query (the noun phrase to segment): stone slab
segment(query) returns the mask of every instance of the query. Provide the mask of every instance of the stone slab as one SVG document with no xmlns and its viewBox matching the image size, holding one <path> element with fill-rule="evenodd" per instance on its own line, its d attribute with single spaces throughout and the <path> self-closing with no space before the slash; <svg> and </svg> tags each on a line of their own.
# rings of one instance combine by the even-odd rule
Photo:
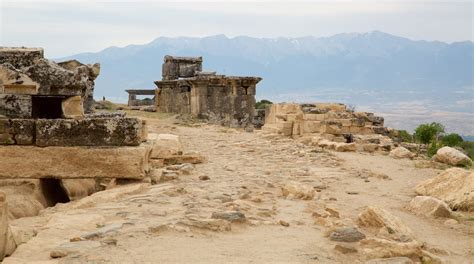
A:
<svg viewBox="0 0 474 264">
<path fill-rule="evenodd" d="M 84 178 L 117 178 L 140 179 L 144 178 L 149 168 L 149 161 L 151 150 L 151 145 L 147 144 L 143 144 L 135 147 L 122 147 L 118 148 L 108 147 L 48 147 L 24 146 L 0 146 L 0 179 L 13 179 L 28 178 L 32 179 L 45 178 L 71 179 Z"/>
<path fill-rule="evenodd" d="M 30 145 L 34 144 L 35 134 L 35 120 L 29 119 L 0 119 L 0 145 Z"/>
<path fill-rule="evenodd" d="M 64 99 L 61 104 L 61 105 L 63 116 L 64 118 L 81 119 L 84 117 L 84 109 L 82 100 L 81 96 L 75 96 Z"/>
<path fill-rule="evenodd" d="M 143 141 L 142 137 L 144 127 L 141 119 L 134 118 L 90 118 L 81 120 L 67 119 L 38 119 L 36 123 L 36 145 L 41 146 L 138 146 Z"/>
<path fill-rule="evenodd" d="M 0 94 L 0 114 L 10 118 L 32 118 L 32 97 L 29 95 L 22 95 L 4 94 Z"/>
</svg>

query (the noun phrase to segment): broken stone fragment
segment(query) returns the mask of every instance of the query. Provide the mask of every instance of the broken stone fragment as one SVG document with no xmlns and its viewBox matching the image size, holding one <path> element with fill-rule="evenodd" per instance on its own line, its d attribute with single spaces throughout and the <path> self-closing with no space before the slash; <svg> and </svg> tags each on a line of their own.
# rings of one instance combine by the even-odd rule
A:
<svg viewBox="0 0 474 264">
<path fill-rule="evenodd" d="M 33 146 L 0 146 L 0 174 L 0 178 L 6 179 L 7 178 L 50 178 L 50 177 L 62 179 L 85 178 L 118 178 L 143 179 L 149 169 L 149 164 L 148 164 L 151 146 L 145 144 L 135 147 L 123 147 L 119 148 L 101 147 L 47 147 L 41 148 Z M 25 165 L 25 157 L 28 157 L 27 167 Z"/>
<path fill-rule="evenodd" d="M 431 217 L 444 217 L 448 218 L 452 216 L 452 213 L 448 205 L 443 201 L 433 197 L 427 196 L 418 196 L 413 198 L 409 204 L 408 209 L 413 212 L 417 214 L 426 216 Z"/>
<path fill-rule="evenodd" d="M 227 211 L 225 212 L 216 212 L 212 213 L 212 218 L 217 219 L 221 219 L 234 223 L 242 223 L 246 221 L 246 217 L 245 216 L 242 212 L 236 211 Z"/>
<path fill-rule="evenodd" d="M 356 228 L 352 227 L 348 228 L 338 228 L 332 232 L 329 236 L 331 240 L 335 241 L 344 242 L 356 242 L 366 238 L 366 236 Z"/>
<path fill-rule="evenodd" d="M 285 184 L 281 189 L 282 193 L 283 196 L 287 198 L 293 198 L 305 200 L 310 200 L 314 198 L 315 192 L 314 188 L 311 186 L 307 185 L 294 181 L 290 181 Z"/>
<path fill-rule="evenodd" d="M 390 236 L 394 236 L 398 239 L 406 238 L 409 239 L 413 239 L 414 235 L 412 231 L 397 217 L 394 216 L 388 212 L 386 210 L 371 206 L 368 206 L 363 212 L 359 214 L 358 221 L 360 226 L 365 227 L 370 227 L 380 229 L 382 228 L 386 230 Z"/>
<path fill-rule="evenodd" d="M 149 134 L 148 139 L 152 142 L 153 146 L 151 157 L 155 159 L 162 158 L 166 158 L 174 155 L 178 155 L 182 154 L 183 148 L 179 136 L 171 134 Z"/>
<path fill-rule="evenodd" d="M 39 146 L 139 146 L 142 142 L 142 131 L 144 128 L 140 119 L 134 118 L 111 118 L 109 119 L 101 118 L 95 119 L 83 119 L 79 120 L 65 119 L 38 119 L 36 122 L 36 144 Z"/>
<path fill-rule="evenodd" d="M 101 243 L 98 241 L 78 241 L 76 242 L 70 242 L 64 243 L 57 247 L 53 249 L 50 253 L 50 257 L 53 258 L 60 258 L 73 254 L 84 252 L 84 251 L 100 247 Z"/>
<path fill-rule="evenodd" d="M 392 157 L 400 159 L 404 158 L 408 158 L 411 159 L 416 156 L 416 155 L 407 149 L 401 146 L 391 150 L 391 151 L 389 155 Z"/>
<path fill-rule="evenodd" d="M 366 264 L 411 264 L 415 263 L 409 258 L 407 257 L 392 257 L 390 258 L 382 258 L 372 259 L 366 262 Z"/>
<path fill-rule="evenodd" d="M 31 80 L 27 75 L 16 69 L 9 63 L 0 64 L 0 93 L 9 94 L 22 94 L 33 95 L 38 93 L 39 84 Z"/>
</svg>

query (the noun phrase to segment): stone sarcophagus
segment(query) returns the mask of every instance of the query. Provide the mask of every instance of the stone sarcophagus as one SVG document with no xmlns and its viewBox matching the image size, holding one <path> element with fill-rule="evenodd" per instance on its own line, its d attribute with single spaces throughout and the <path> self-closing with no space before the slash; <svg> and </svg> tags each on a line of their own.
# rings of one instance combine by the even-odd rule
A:
<svg viewBox="0 0 474 264">
<path fill-rule="evenodd" d="M 74 60 L 57 63 L 44 58 L 42 48 L 0 48 L 0 169 L 0 178 L 95 178 L 99 177 L 118 178 L 144 178 L 147 170 L 151 147 L 146 144 L 146 123 L 138 118 L 129 118 L 119 115 L 109 115 L 93 114 L 93 100 L 94 80 L 99 76 L 100 64 L 87 65 Z M 24 171 L 18 168 L 24 166 Z"/>
<path fill-rule="evenodd" d="M 166 56 L 163 66 L 163 80 L 154 82 L 158 86 L 157 93 L 155 97 L 158 110 L 166 112 L 190 114 L 196 117 L 206 119 L 213 123 L 234 127 L 246 127 L 253 126 L 253 118 L 255 114 L 255 102 L 256 86 L 262 79 L 258 77 L 248 77 L 219 75 L 214 72 L 202 72 L 202 58 L 182 57 L 176 57 Z"/>
</svg>

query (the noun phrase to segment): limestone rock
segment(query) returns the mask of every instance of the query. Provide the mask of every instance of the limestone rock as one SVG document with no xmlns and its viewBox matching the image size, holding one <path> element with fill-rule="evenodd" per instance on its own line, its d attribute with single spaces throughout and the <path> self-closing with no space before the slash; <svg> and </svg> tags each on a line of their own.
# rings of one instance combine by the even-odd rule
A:
<svg viewBox="0 0 474 264">
<path fill-rule="evenodd" d="M 141 120 L 136 118 L 109 118 L 111 119 L 100 118 L 92 119 L 88 118 L 79 120 L 67 119 L 40 119 L 36 121 L 36 145 L 41 146 L 139 146 L 142 142 L 142 130 L 145 129 Z"/>
<path fill-rule="evenodd" d="M 344 254 L 346 254 L 357 253 L 358 251 L 356 247 L 344 244 L 338 244 L 333 248 L 336 250 Z"/>
<path fill-rule="evenodd" d="M 415 191 L 418 195 L 432 196 L 444 201 L 448 204 L 451 209 L 455 210 L 474 211 L 474 171 L 470 170 L 466 170 L 459 168 L 451 168 L 446 170 L 437 176 L 424 182 L 423 182 L 416 186 Z"/>
<path fill-rule="evenodd" d="M 0 191 L 0 262 L 6 256 L 11 255 L 16 248 L 17 245 L 15 244 L 14 240 L 8 221 L 8 205 L 6 201 L 6 197 L 4 193 Z"/>
<path fill-rule="evenodd" d="M 0 64 L 7 63 L 11 64 L 16 68 L 28 67 L 34 64 L 36 60 L 40 59 L 44 57 L 44 50 L 41 48 L 18 48 L 4 47 L 0 47 Z"/>
<path fill-rule="evenodd" d="M 378 228 L 383 228 L 387 229 L 388 233 L 396 236 L 400 238 L 404 236 L 408 238 L 414 238 L 413 232 L 398 218 L 386 211 L 377 207 L 369 206 L 363 212 L 359 214 L 358 221 L 360 226 Z"/>
<path fill-rule="evenodd" d="M 96 184 L 96 180 L 94 179 L 65 179 L 61 180 L 61 185 L 66 192 L 66 193 L 71 201 L 77 200 L 85 197 L 97 191 Z"/>
<path fill-rule="evenodd" d="M 408 207 L 409 210 L 417 214 L 428 216 L 439 217 L 444 217 L 449 218 L 452 214 L 450 209 L 447 204 L 443 201 L 439 200 L 439 199 L 428 196 L 418 196 L 413 198 L 410 203 Z"/>
<path fill-rule="evenodd" d="M 24 95 L 4 94 L 0 94 L 0 115 L 3 115 L 9 118 L 32 118 L 32 97 L 29 95 Z"/>
<path fill-rule="evenodd" d="M 166 158 L 171 156 L 176 155 L 182 154 L 183 148 L 179 136 L 170 134 L 149 134 L 148 139 L 152 142 L 153 146 L 151 157 L 155 159 L 160 158 Z"/>
<path fill-rule="evenodd" d="M 64 119 L 65 118 L 80 119 L 84 117 L 84 111 L 82 99 L 80 96 L 74 96 L 63 100 L 61 104 L 61 106 Z"/>
<path fill-rule="evenodd" d="M 341 152 L 353 152 L 357 150 L 357 147 L 355 143 L 336 143 L 335 148 L 336 151 Z"/>
<path fill-rule="evenodd" d="M 75 242 L 70 242 L 64 243 L 59 246 L 55 248 L 50 252 L 50 256 L 53 258 L 59 258 L 64 257 L 71 254 L 78 253 L 88 250 L 100 247 L 101 243 L 97 241 L 79 241 Z"/>
<path fill-rule="evenodd" d="M 415 154 L 411 152 L 407 149 L 403 147 L 399 146 L 401 147 L 394 148 L 396 149 L 391 150 L 389 155 L 392 157 L 401 159 L 402 158 L 411 158 L 415 157 Z"/>
<path fill-rule="evenodd" d="M 360 246 L 361 244 L 363 254 L 369 258 L 381 258 L 404 257 L 413 257 L 418 258 L 422 256 L 422 250 L 421 248 L 422 244 L 414 240 L 409 242 L 399 242 L 376 238 L 369 238 L 360 241 Z"/>
<path fill-rule="evenodd" d="M 282 194 L 283 196 L 287 198 L 293 198 L 305 200 L 310 200 L 314 198 L 315 192 L 314 188 L 312 186 L 306 185 L 295 181 L 291 181 L 287 183 L 281 188 Z"/>
<path fill-rule="evenodd" d="M 470 158 L 460 151 L 451 147 L 446 146 L 441 148 L 437 151 L 436 155 L 433 156 L 433 160 L 455 166 L 469 166 L 472 164 L 472 160 Z"/>
<path fill-rule="evenodd" d="M 28 146 L 0 146 L 0 169 L 0 178 L 46 178 L 51 177 L 64 179 L 81 178 L 124 178 L 141 179 L 145 177 L 149 167 L 148 162 L 151 149 L 149 145 L 143 144 L 136 147 L 106 148 L 82 147 L 47 147 L 43 148 Z M 26 165 L 25 162 L 25 157 L 28 157 Z"/>
<path fill-rule="evenodd" d="M 338 228 L 333 231 L 330 235 L 330 239 L 334 241 L 345 242 L 356 242 L 366 238 L 366 236 L 356 228 L 352 227 L 348 228 Z"/>
<path fill-rule="evenodd" d="M 414 263 L 410 258 L 406 257 L 394 257 L 390 258 L 382 258 L 372 259 L 364 263 L 369 264 L 412 264 Z"/>
<path fill-rule="evenodd" d="M 242 223 L 246 221 L 245 213 L 244 215 L 242 212 L 236 211 L 227 211 L 225 212 L 215 212 L 212 214 L 212 218 L 217 219 L 221 219 L 234 223 Z"/>
<path fill-rule="evenodd" d="M 30 119 L 0 119 L 0 145 L 30 145 L 34 144 L 35 134 L 35 121 Z"/>
</svg>

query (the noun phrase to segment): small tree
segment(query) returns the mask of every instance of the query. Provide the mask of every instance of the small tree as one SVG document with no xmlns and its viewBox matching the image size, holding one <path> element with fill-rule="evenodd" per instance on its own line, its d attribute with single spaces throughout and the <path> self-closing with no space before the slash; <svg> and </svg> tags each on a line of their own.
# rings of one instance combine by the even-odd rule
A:
<svg viewBox="0 0 474 264">
<path fill-rule="evenodd" d="M 430 124 L 422 124 L 417 127 L 415 131 L 415 137 L 422 143 L 427 144 L 434 140 L 437 140 L 439 136 L 443 133 L 444 133 L 444 127 L 443 125 L 439 123 L 434 122 Z"/>
<path fill-rule="evenodd" d="M 460 146 L 463 141 L 463 139 L 460 135 L 455 133 L 451 133 L 451 134 L 446 135 L 441 138 L 441 141 L 443 144 L 444 145 L 452 147 L 456 146 Z"/>
<path fill-rule="evenodd" d="M 257 109 L 265 109 L 266 105 L 270 104 L 274 104 L 270 101 L 265 99 L 260 100 L 262 101 L 256 102 L 255 107 Z"/>
</svg>

